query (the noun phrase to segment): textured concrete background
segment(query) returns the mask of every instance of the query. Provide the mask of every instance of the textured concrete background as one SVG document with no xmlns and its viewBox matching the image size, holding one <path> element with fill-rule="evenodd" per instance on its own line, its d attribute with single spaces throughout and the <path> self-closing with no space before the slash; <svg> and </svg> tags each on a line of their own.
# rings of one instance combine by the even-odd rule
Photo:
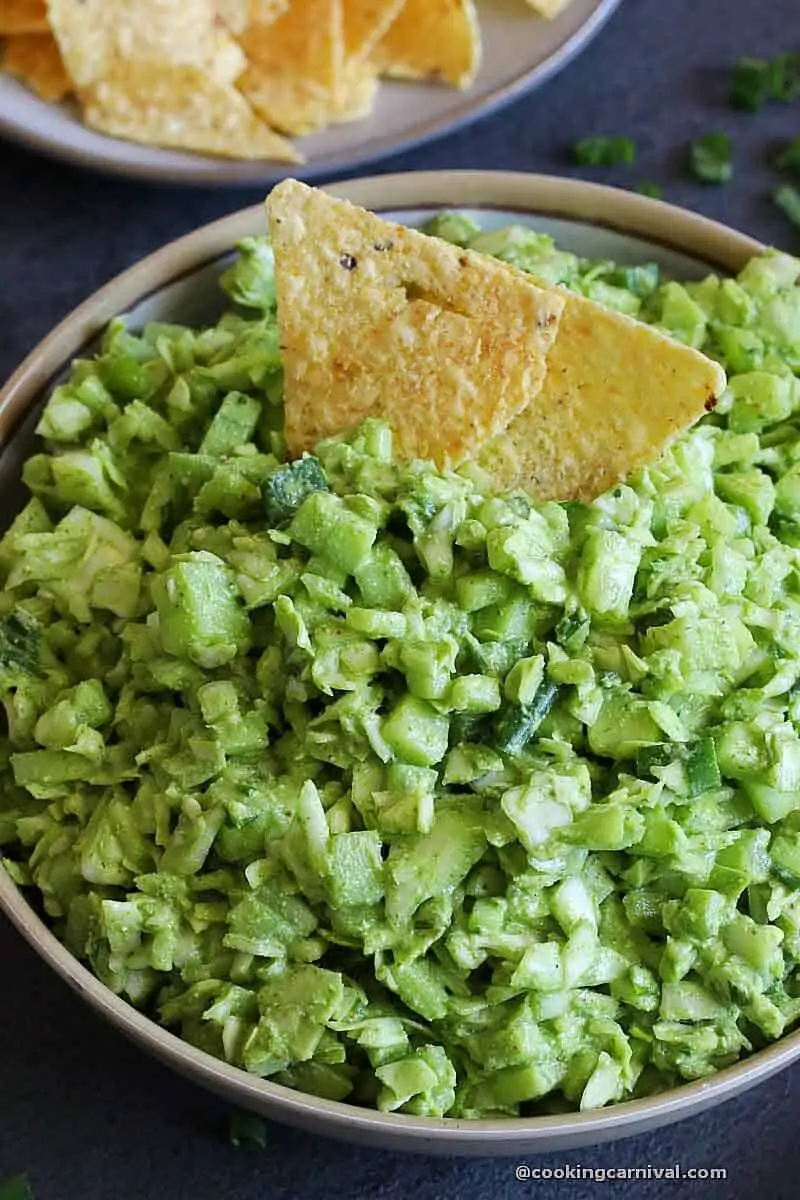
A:
<svg viewBox="0 0 800 1200">
<path fill-rule="evenodd" d="M 284 1200 L 327 1196 L 350 1200 L 438 1200 L 466 1197 L 517 1198 L 539 1194 L 554 1200 L 633 1197 L 637 1200 L 741 1200 L 754 1194 L 789 1200 L 800 1195 L 800 1146 L 795 1117 L 800 1101 L 800 1066 L 709 1114 L 650 1136 L 538 1160 L 541 1166 L 721 1166 L 728 1169 L 725 1182 L 518 1183 L 513 1160 L 444 1160 L 362 1151 L 273 1126 L 267 1150 L 249 1154 L 227 1146 L 225 1111 L 216 1101 L 155 1065 L 99 1021 L 42 965 L 5 923 L 0 925 L 0 1177 L 27 1170 L 40 1200 Z M 742 54 L 767 55 L 800 48 L 799 0 L 626 0 L 593 45 L 564 74 L 511 108 L 450 138 L 376 165 L 375 171 L 473 167 L 579 174 L 628 187 L 643 177 L 661 182 L 667 198 L 800 253 L 800 236 L 770 204 L 775 178 L 767 165 L 777 143 L 800 133 L 800 104 L 773 107 L 753 117 L 725 107 L 725 72 Z M 4 377 L 48 329 L 101 283 L 165 241 L 260 198 L 260 192 L 168 189 L 111 180 L 62 167 L 0 143 L 0 377 Z M 685 173 L 686 146 L 693 136 L 724 128 L 736 139 L 736 179 L 719 189 L 694 182 Z M 579 136 L 604 133 L 627 134 L 639 143 L 639 160 L 633 169 L 580 171 L 570 163 L 569 147 Z"/>
</svg>

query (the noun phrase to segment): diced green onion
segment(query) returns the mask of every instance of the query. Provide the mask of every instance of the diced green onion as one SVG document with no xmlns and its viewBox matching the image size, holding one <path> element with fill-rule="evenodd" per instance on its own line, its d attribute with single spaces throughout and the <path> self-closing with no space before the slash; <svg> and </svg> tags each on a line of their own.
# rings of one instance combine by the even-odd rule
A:
<svg viewBox="0 0 800 1200">
<path fill-rule="evenodd" d="M 786 53 L 777 56 L 770 65 L 770 92 L 771 98 L 781 101 L 790 102 L 800 96 L 800 53 Z"/>
<path fill-rule="evenodd" d="M 742 58 L 734 69 L 729 90 L 729 101 L 733 107 L 754 113 L 771 100 L 790 102 L 800 95 L 800 53 L 783 53 L 770 60 L 757 59 L 748 57 Z"/>
<path fill-rule="evenodd" d="M 769 73 L 770 65 L 767 61 L 746 57 L 738 62 L 733 71 L 729 92 L 729 102 L 733 107 L 747 111 L 756 111 L 762 107 L 770 97 Z"/>
<path fill-rule="evenodd" d="M 231 1113 L 229 1121 L 229 1140 L 232 1145 L 238 1148 L 253 1150 L 266 1148 L 267 1142 L 267 1124 L 262 1118 L 255 1114 L 244 1111 Z"/>
<path fill-rule="evenodd" d="M 26 1177 L 21 1175 L 8 1180 L 0 1186 L 0 1200 L 33 1200 L 33 1195 Z"/>
<path fill-rule="evenodd" d="M 800 173 L 800 137 L 795 137 L 792 141 L 788 143 L 779 155 L 775 158 L 775 165 L 778 170 L 796 173 Z"/>
<path fill-rule="evenodd" d="M 623 163 L 634 163 L 636 155 L 636 149 L 635 144 L 629 137 L 597 136 L 584 138 L 577 142 L 574 148 L 575 159 L 580 165 L 589 166 L 613 166 Z"/>
<path fill-rule="evenodd" d="M 636 184 L 634 189 L 637 193 L 650 198 L 657 199 L 661 199 L 663 195 L 663 190 L 660 185 L 652 181 L 646 180 L 642 180 Z"/>
<path fill-rule="evenodd" d="M 729 135 L 719 132 L 712 132 L 698 139 L 691 144 L 690 153 L 692 171 L 696 178 L 706 183 L 721 184 L 729 182 L 733 175 L 732 149 Z"/>
<path fill-rule="evenodd" d="M 773 194 L 773 200 L 776 205 L 784 214 L 792 224 L 800 228 L 800 189 L 790 185 L 781 185 Z"/>
</svg>

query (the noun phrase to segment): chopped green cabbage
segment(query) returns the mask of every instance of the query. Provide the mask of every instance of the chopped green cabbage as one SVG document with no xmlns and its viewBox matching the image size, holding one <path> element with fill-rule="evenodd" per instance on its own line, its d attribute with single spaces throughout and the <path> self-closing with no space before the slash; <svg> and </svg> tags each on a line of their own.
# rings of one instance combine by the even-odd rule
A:
<svg viewBox="0 0 800 1200">
<path fill-rule="evenodd" d="M 96 358 L 76 363 L 71 378 L 53 391 L 38 424 L 43 446 L 24 468 L 31 499 L 0 541 L 0 696 L 4 709 L 0 842 L 11 877 L 36 891 L 57 932 L 111 989 L 205 1050 L 258 1075 L 319 1096 L 424 1116 L 483 1117 L 593 1108 L 708 1075 L 791 1028 L 800 1015 L 800 263 L 779 254 L 754 259 L 735 280 L 663 281 L 657 267 L 586 262 L 522 227 L 483 233 L 460 214 L 440 214 L 430 230 L 658 325 L 724 362 L 731 380 L 723 402 L 656 463 L 592 504 L 530 505 L 523 495 L 489 496 L 476 474 L 392 461 L 390 428 L 375 421 L 292 465 L 283 461 L 280 363 L 272 254 L 266 240 L 248 240 L 222 282 L 235 307 L 205 330 L 153 323 L 137 333 L 114 321 Z"/>
</svg>

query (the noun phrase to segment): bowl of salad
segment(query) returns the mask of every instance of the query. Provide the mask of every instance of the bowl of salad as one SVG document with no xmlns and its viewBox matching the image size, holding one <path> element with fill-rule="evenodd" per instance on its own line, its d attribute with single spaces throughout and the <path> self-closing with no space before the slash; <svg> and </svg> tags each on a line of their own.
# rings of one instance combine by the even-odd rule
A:
<svg viewBox="0 0 800 1200">
<path fill-rule="evenodd" d="M 390 397 L 377 417 L 287 458 L 283 402 L 291 367 L 262 207 L 247 209 L 170 245 L 113 281 L 68 317 L 23 363 L 0 396 L 5 534 L 0 542 L 0 682 L 6 719 L 0 823 L 0 907 L 54 970 L 107 1019 L 166 1064 L 247 1109 L 330 1136 L 425 1152 L 489 1154 L 564 1148 L 620 1137 L 683 1118 L 752 1086 L 799 1057 L 800 1050 L 800 582 L 800 263 L 698 216 L 612 188 L 541 177 L 470 172 L 384 177 L 338 185 L 330 192 L 446 243 L 474 270 L 487 258 L 536 280 L 549 302 L 542 337 L 567 297 L 579 298 L 707 356 L 725 386 L 668 446 L 596 495 L 531 496 L 494 487 L 490 471 L 399 459 Z M 667 400 L 644 382 L 640 423 Z M 357 276 L 355 256 L 341 254 L 336 268 Z"/>
</svg>

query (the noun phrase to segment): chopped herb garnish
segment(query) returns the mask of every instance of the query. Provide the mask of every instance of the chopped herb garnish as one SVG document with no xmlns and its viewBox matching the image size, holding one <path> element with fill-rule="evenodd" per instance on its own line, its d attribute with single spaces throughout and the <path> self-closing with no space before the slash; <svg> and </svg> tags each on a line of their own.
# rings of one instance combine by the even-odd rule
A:
<svg viewBox="0 0 800 1200">
<path fill-rule="evenodd" d="M 41 628 L 36 620 L 24 609 L 18 608 L 0 619 L 0 676 L 13 677 L 23 674 L 36 674 L 38 669 Z"/>
<path fill-rule="evenodd" d="M 776 157 L 775 164 L 776 168 L 783 171 L 800 173 L 800 137 L 795 137 L 792 141 L 788 143 L 781 153 Z"/>
<path fill-rule="evenodd" d="M 778 56 L 771 64 L 770 77 L 771 98 L 781 101 L 790 102 L 800 96 L 800 53 L 787 53 Z"/>
<path fill-rule="evenodd" d="M 622 163 L 634 163 L 636 155 L 635 143 L 629 138 L 620 137 L 596 136 L 584 138 L 577 142 L 574 148 L 575 159 L 580 165 L 591 166 L 613 166 Z"/>
<path fill-rule="evenodd" d="M 712 132 L 698 139 L 691 144 L 691 168 L 695 177 L 704 182 L 718 184 L 726 183 L 732 178 L 733 170 L 731 141 L 727 134 L 719 132 Z"/>
<path fill-rule="evenodd" d="M 741 59 L 734 69 L 729 92 L 729 100 L 732 106 L 747 111 L 757 111 L 771 100 L 789 102 L 800 96 L 800 53 L 787 53 L 770 60 L 757 59 L 746 57 Z"/>
<path fill-rule="evenodd" d="M 33 1195 L 26 1177 L 21 1175 L 8 1180 L 4 1183 L 0 1185 L 0 1200 L 33 1200 Z"/>
<path fill-rule="evenodd" d="M 736 65 L 733 72 L 729 93 L 729 101 L 733 107 L 753 112 L 761 108 L 770 98 L 770 88 L 769 83 L 770 63 L 764 60 L 743 57 Z"/>
<path fill-rule="evenodd" d="M 265 512 L 270 525 L 279 527 L 287 524 L 304 501 L 312 492 L 328 490 L 329 486 L 322 465 L 316 457 L 305 454 L 302 458 L 279 468 L 267 478 L 262 486 Z"/>
<path fill-rule="evenodd" d="M 800 228 L 800 190 L 792 185 L 785 184 L 779 187 L 773 194 L 773 199 L 778 208 L 782 211 L 792 224 Z"/>
<path fill-rule="evenodd" d="M 255 1114 L 244 1111 L 238 1111 L 231 1114 L 229 1121 L 229 1141 L 234 1147 L 252 1150 L 265 1148 L 267 1143 L 267 1124 L 263 1119 Z"/>
<path fill-rule="evenodd" d="M 634 190 L 638 193 L 645 196 L 656 199 L 662 198 L 663 194 L 663 189 L 655 182 L 644 180 L 636 184 Z"/>
</svg>

